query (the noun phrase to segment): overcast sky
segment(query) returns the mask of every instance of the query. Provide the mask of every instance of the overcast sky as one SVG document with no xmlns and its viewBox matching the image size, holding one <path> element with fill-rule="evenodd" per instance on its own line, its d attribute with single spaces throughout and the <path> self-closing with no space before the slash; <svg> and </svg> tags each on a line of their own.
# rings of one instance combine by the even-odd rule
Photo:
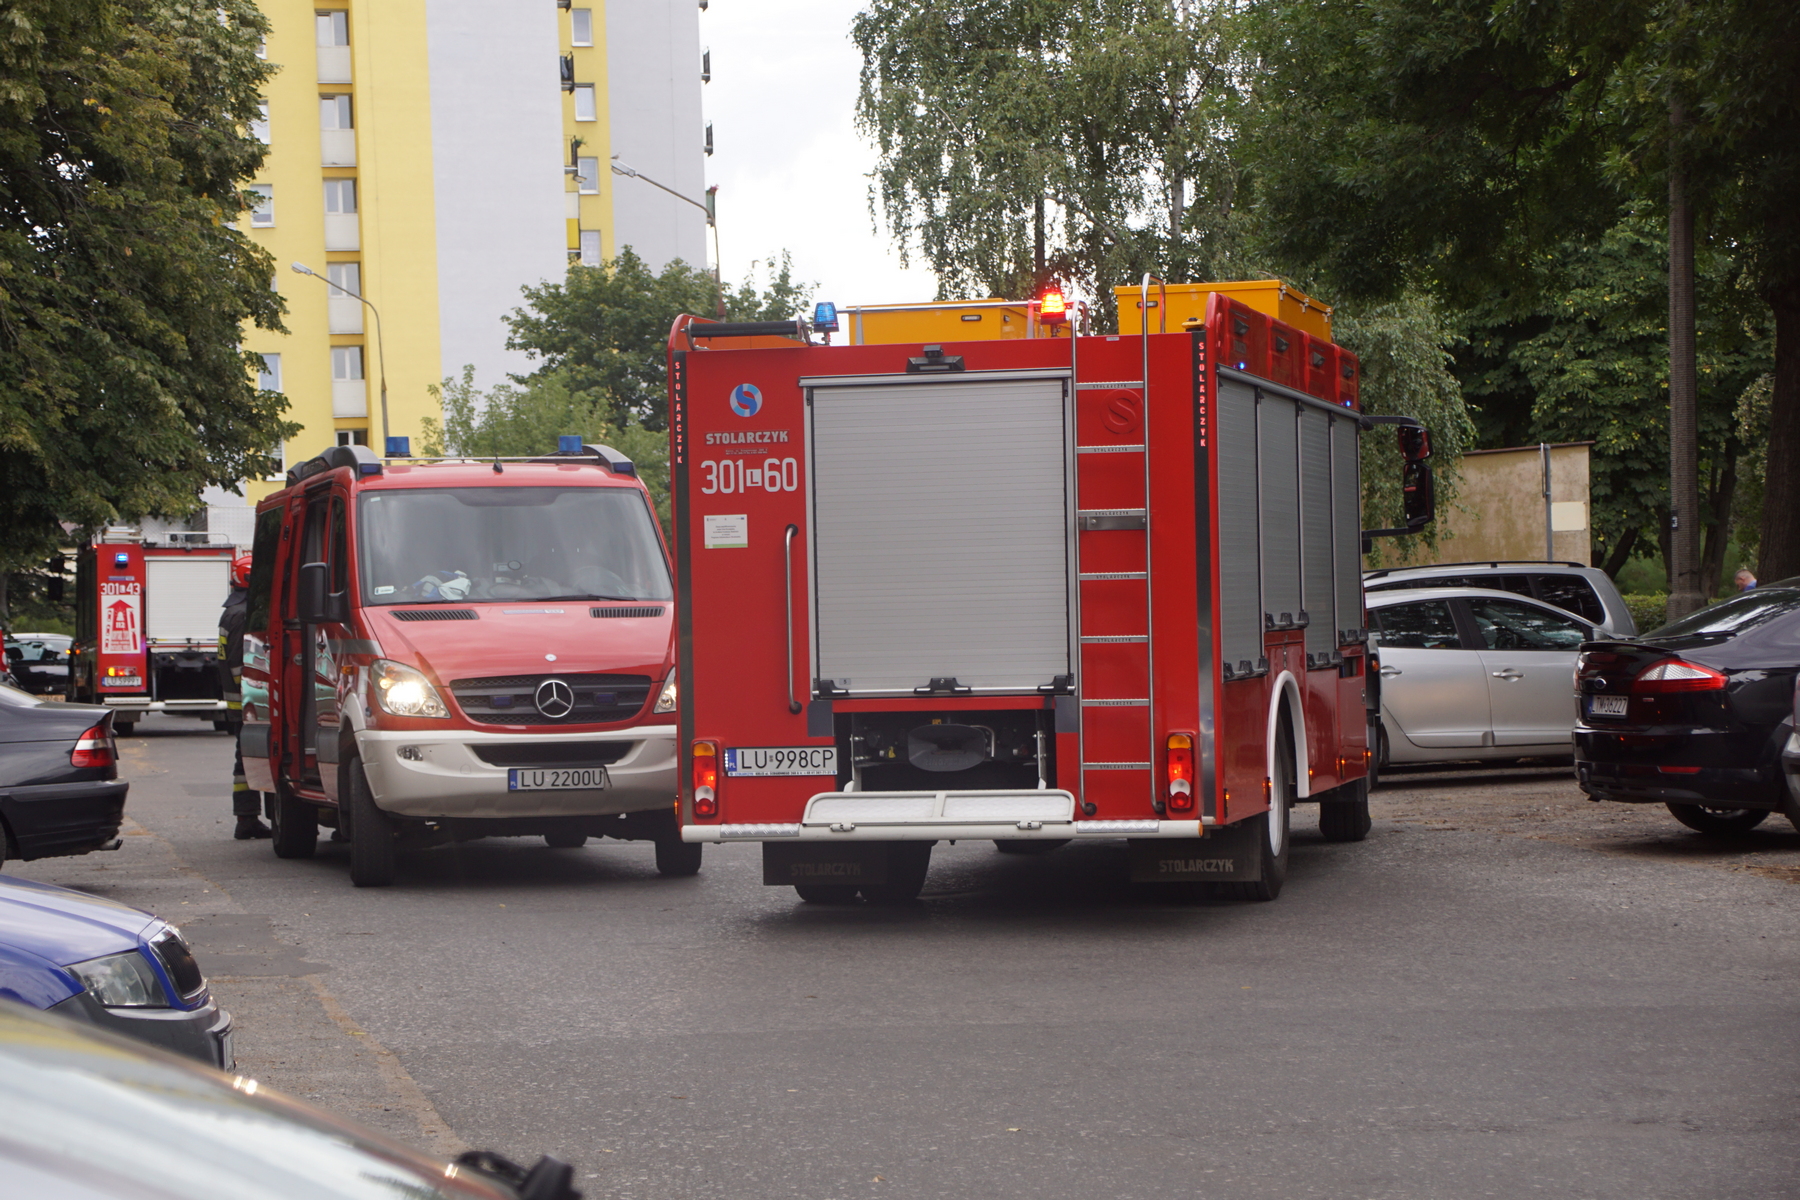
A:
<svg viewBox="0 0 1800 1200">
<path fill-rule="evenodd" d="M 798 280 L 818 283 L 817 297 L 845 305 L 929 300 L 935 296 L 935 276 L 919 265 L 903 271 L 888 232 L 872 230 L 868 204 L 869 173 L 876 162 L 873 148 L 855 133 L 853 122 L 860 58 L 849 38 L 850 19 L 863 6 L 856 0 L 712 0 L 700 17 L 702 45 L 711 47 L 712 81 L 702 89 L 705 117 L 714 125 L 715 153 L 707 162 L 708 183 L 717 185 L 720 250 L 726 280 L 739 283 L 755 262 L 790 251 Z"/>
</svg>

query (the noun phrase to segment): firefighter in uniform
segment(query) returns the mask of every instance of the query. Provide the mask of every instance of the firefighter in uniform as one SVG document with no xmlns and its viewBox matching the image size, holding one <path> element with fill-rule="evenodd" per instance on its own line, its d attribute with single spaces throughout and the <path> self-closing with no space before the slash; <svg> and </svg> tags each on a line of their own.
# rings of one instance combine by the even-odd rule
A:
<svg viewBox="0 0 1800 1200">
<path fill-rule="evenodd" d="M 242 720 L 242 701 L 241 682 L 244 636 L 247 624 L 248 584 L 252 558 L 246 554 L 234 560 L 231 570 L 231 589 L 225 602 L 219 628 L 219 661 L 228 712 L 227 719 L 234 744 L 232 807 L 236 820 L 234 838 L 241 840 L 270 837 L 272 832 L 261 820 L 261 794 L 248 788 L 239 742 Z"/>
</svg>

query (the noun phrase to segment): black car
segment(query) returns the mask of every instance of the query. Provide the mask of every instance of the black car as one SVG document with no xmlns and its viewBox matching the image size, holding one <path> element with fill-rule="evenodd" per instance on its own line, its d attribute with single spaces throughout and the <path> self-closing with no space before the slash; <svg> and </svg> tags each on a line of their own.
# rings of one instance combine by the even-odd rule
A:
<svg viewBox="0 0 1800 1200">
<path fill-rule="evenodd" d="M 1731 833 L 1752 829 L 1774 811 L 1785 811 L 1800 829 L 1800 810 L 1789 798 L 1781 756 L 1794 730 L 1794 693 L 1800 665 L 1800 578 L 1763 586 L 1716 604 L 1637 638 L 1585 642 L 1576 669 L 1575 763 L 1581 788 L 1595 799 L 1665 804 L 1679 822 L 1704 833 Z"/>
<path fill-rule="evenodd" d="M 22 633 L 8 636 L 4 644 L 8 670 L 19 689 L 41 695 L 64 696 L 68 689 L 70 654 L 73 638 L 66 635 Z"/>
<path fill-rule="evenodd" d="M 72 704 L 40 698 L 15 688 L 0 686 L 0 836 L 0 858 L 30 859 L 80 854 L 117 845 L 128 784 L 117 778 L 117 755 L 112 732 L 113 712 L 101 706 Z"/>
</svg>

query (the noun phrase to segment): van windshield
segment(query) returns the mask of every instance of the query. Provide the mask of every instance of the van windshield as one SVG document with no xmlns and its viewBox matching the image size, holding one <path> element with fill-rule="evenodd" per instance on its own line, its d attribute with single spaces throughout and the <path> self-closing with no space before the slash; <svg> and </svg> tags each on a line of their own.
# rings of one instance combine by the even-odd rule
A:
<svg viewBox="0 0 1800 1200">
<path fill-rule="evenodd" d="M 379 605 L 505 600 L 671 600 L 670 574 L 645 501 L 634 488 L 484 487 L 480 488 L 384 490 L 365 493 L 359 500 L 359 568 L 364 604 Z"/>
</svg>

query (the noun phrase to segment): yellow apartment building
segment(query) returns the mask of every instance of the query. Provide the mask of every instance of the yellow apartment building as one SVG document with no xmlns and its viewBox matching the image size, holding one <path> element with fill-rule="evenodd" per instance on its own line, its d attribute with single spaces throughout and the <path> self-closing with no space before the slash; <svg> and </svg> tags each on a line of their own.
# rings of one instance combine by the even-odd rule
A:
<svg viewBox="0 0 1800 1200">
<path fill-rule="evenodd" d="M 284 468 L 335 442 L 382 446 L 387 435 L 419 440 L 422 418 L 438 415 L 428 387 L 473 365 L 477 384 L 486 389 L 533 368 L 523 353 L 506 349 L 505 315 L 522 304 L 521 288 L 562 276 L 571 260 L 596 265 L 628 245 L 656 268 L 676 258 L 707 263 L 706 218 L 699 208 L 647 184 L 649 178 L 694 201 L 704 202 L 703 53 L 697 0 L 326 0 L 263 0 L 272 27 L 262 52 L 277 67 L 256 132 L 269 146 L 248 231 L 281 265 L 274 283 L 287 302 L 287 335 L 249 329 L 245 346 L 264 357 L 263 386 L 284 392 L 301 432 L 282 447 Z M 246 481 L 246 497 L 209 493 L 207 525 L 217 540 L 248 542 L 249 509 L 280 480 Z"/>
</svg>

